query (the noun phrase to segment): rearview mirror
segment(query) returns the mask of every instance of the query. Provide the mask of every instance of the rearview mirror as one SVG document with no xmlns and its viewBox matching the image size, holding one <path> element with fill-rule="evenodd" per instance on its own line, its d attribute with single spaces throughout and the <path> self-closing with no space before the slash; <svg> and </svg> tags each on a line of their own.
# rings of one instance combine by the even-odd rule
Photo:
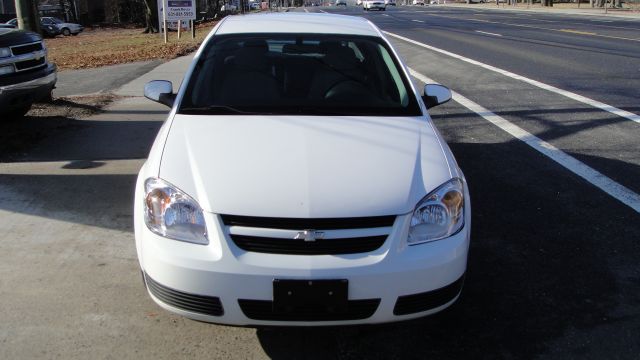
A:
<svg viewBox="0 0 640 360">
<path fill-rule="evenodd" d="M 423 100 L 428 109 L 445 103 L 452 99 L 452 94 L 450 89 L 442 85 L 436 84 L 427 84 L 424 89 L 424 93 Z"/>
<path fill-rule="evenodd" d="M 173 86 L 170 81 L 160 80 L 155 80 L 147 83 L 144 88 L 144 96 L 149 99 L 153 101 L 158 102 L 165 105 L 169 107 L 173 107 L 176 96 L 173 92 Z"/>
</svg>

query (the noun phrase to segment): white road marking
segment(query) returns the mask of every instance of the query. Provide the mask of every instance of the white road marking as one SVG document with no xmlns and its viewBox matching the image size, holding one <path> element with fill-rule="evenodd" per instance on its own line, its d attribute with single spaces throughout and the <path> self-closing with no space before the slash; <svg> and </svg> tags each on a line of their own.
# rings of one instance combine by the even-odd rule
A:
<svg viewBox="0 0 640 360">
<path fill-rule="evenodd" d="M 452 16 L 438 15 L 434 14 L 430 14 L 430 16 L 436 16 L 450 19 L 463 20 L 482 22 L 509 26 L 529 28 L 539 30 L 540 30 L 567 32 L 562 30 L 551 28 L 547 28 L 531 25 L 509 23 L 505 22 L 491 21 L 483 19 L 463 18 L 457 18 Z M 615 39 L 629 41 L 640 42 L 640 38 L 632 38 L 613 36 L 606 35 L 594 33 L 581 33 L 584 35 L 598 37 Z M 604 25 L 594 25 L 597 26 L 606 26 Z M 580 35 L 580 32 L 576 33 Z"/>
<path fill-rule="evenodd" d="M 537 151 L 548 157 L 570 171 L 586 180 L 590 183 L 634 210 L 640 214 L 640 195 L 622 185 L 564 152 L 553 145 L 541 139 L 467 98 L 452 90 L 453 100 L 480 116 L 514 137 L 522 141 Z M 435 81 L 409 68 L 410 73 L 412 76 L 425 83 L 436 83 Z"/>
<path fill-rule="evenodd" d="M 327 12 L 321 9 L 318 10 L 323 13 L 327 13 Z"/>
<path fill-rule="evenodd" d="M 382 16 L 388 17 L 391 15 L 386 14 L 382 14 Z"/>
<path fill-rule="evenodd" d="M 304 11 L 307 13 L 309 13 L 308 9 L 305 8 Z"/>
<path fill-rule="evenodd" d="M 424 23 L 426 21 L 418 20 L 411 20 L 411 21 L 420 23 Z"/>
<path fill-rule="evenodd" d="M 502 35 L 500 34 L 493 33 L 487 32 L 476 30 L 475 31 L 475 32 L 494 36 L 502 37 Z"/>
<path fill-rule="evenodd" d="M 566 97 L 574 100 L 600 109 L 635 122 L 640 124 L 640 115 L 624 110 L 615 107 L 586 97 L 569 91 L 563 90 L 558 88 L 508 71 L 453 53 L 392 33 L 383 31 L 385 34 L 427 49 L 449 56 L 503 75 L 514 79 L 519 80 L 537 87 Z"/>
</svg>

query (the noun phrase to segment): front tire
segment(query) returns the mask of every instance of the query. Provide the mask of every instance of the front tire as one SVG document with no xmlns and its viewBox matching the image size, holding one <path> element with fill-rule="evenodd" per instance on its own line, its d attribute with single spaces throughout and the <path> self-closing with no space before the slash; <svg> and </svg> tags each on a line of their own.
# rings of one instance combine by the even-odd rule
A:
<svg viewBox="0 0 640 360">
<path fill-rule="evenodd" d="M 70 36 L 71 34 L 70 30 L 68 28 L 64 28 L 63 30 L 62 28 L 62 34 L 65 36 Z"/>
</svg>

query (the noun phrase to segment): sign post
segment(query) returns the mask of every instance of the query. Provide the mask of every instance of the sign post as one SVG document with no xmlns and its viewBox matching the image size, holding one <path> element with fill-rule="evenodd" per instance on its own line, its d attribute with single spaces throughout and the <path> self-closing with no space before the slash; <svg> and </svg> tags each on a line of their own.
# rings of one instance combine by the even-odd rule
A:
<svg viewBox="0 0 640 360">
<path fill-rule="evenodd" d="M 167 10 L 166 4 L 166 0 L 162 0 L 162 12 L 163 18 L 162 16 L 163 21 L 164 41 L 165 45 L 168 41 L 168 37 L 167 14 L 166 8 Z"/>
</svg>

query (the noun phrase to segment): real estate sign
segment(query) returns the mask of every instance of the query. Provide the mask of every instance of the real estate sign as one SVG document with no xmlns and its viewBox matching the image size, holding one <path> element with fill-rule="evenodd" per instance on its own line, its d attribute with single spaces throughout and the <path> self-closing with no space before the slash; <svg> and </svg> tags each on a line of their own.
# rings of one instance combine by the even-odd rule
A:
<svg viewBox="0 0 640 360">
<path fill-rule="evenodd" d="M 167 12 L 168 29 L 177 29 L 178 20 L 191 20 L 196 19 L 195 0 L 157 0 L 158 8 L 159 29 L 163 30 L 163 13 L 166 4 Z M 189 25 L 188 21 L 183 21 L 181 28 L 188 29 Z"/>
<path fill-rule="evenodd" d="M 166 0 L 167 4 L 167 20 L 171 21 L 184 20 L 192 20 L 196 18 L 195 5 L 195 0 Z"/>
</svg>

